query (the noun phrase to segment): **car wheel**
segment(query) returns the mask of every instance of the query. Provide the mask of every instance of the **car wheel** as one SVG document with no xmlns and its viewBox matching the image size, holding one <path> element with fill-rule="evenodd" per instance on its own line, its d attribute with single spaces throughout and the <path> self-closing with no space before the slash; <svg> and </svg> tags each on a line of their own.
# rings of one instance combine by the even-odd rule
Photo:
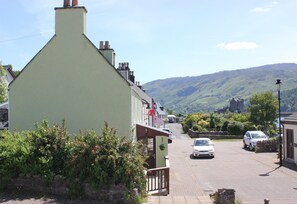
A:
<svg viewBox="0 0 297 204">
<path fill-rule="evenodd" d="M 249 148 L 252 152 L 253 151 L 253 147 L 251 143 L 249 146 Z"/>
</svg>

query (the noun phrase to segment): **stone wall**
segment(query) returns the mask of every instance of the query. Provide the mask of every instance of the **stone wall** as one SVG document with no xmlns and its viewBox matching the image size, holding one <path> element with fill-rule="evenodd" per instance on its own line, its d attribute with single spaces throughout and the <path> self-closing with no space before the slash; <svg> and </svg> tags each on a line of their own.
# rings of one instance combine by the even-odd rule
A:
<svg viewBox="0 0 297 204">
<path fill-rule="evenodd" d="M 235 204 L 235 190 L 233 189 L 218 189 L 218 191 L 213 194 L 210 195 L 210 196 L 213 200 L 215 204 Z"/>
<path fill-rule="evenodd" d="M 241 135 L 228 135 L 228 132 L 226 131 L 208 131 L 204 132 L 194 131 L 190 129 L 188 131 L 188 135 L 192 138 L 202 138 L 219 139 L 241 139 L 244 137 Z"/>
<path fill-rule="evenodd" d="M 278 151 L 279 141 L 275 139 L 274 140 L 270 140 L 262 141 L 257 142 L 257 144 L 255 148 L 255 152 L 257 153 L 264 152 L 276 152 Z"/>
<path fill-rule="evenodd" d="M 34 176 L 32 177 L 21 177 L 15 178 L 11 180 L 5 185 L 5 189 L 9 191 L 17 191 L 35 193 L 41 193 L 46 195 L 61 196 L 65 196 L 66 199 L 69 195 L 69 189 L 67 183 L 61 177 L 57 176 L 50 182 L 48 182 L 44 179 L 38 176 Z M 128 191 L 126 187 L 122 185 L 118 185 L 104 186 L 98 190 L 94 190 L 90 185 L 84 184 L 85 195 L 87 200 L 92 201 L 96 203 L 133 203 L 130 199 L 130 201 L 125 200 Z M 136 192 L 132 192 L 135 194 Z"/>
</svg>

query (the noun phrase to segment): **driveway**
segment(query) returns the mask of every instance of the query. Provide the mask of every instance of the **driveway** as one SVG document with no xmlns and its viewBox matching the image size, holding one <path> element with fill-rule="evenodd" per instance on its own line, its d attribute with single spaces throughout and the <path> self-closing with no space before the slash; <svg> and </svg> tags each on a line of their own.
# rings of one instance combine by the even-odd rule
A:
<svg viewBox="0 0 297 204">
<path fill-rule="evenodd" d="M 167 196 L 153 196 L 149 197 L 148 203 L 212 203 L 209 199 L 209 194 L 217 191 L 217 189 L 226 188 L 235 189 L 236 199 L 243 203 L 258 204 L 263 204 L 265 197 L 269 199 L 271 204 L 290 204 L 297 203 L 297 172 L 287 167 L 279 167 L 276 153 L 255 153 L 242 148 L 242 141 L 224 142 L 214 140 L 216 155 L 213 159 L 191 159 L 192 143 L 193 139 L 189 138 L 186 134 L 182 134 L 181 126 L 178 124 L 168 124 L 168 126 L 173 132 L 173 142 L 169 146 L 170 172 L 170 194 Z"/>
</svg>

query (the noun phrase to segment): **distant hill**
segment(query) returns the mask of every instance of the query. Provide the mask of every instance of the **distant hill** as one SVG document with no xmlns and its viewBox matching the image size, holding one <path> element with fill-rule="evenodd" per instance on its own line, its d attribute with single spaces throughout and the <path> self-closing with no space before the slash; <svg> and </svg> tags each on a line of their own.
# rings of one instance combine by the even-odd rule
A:
<svg viewBox="0 0 297 204">
<path fill-rule="evenodd" d="M 247 101 L 253 94 L 269 91 L 277 92 L 277 88 L 275 84 L 276 79 L 281 79 L 282 83 L 281 93 L 282 95 L 282 103 L 286 101 L 287 105 L 282 105 L 283 110 L 297 111 L 297 105 L 295 104 L 297 97 L 297 64 L 293 63 L 282 63 L 250 68 L 231 71 L 224 71 L 206 75 L 187 77 L 180 77 L 157 80 L 144 84 L 143 86 L 147 93 L 166 108 L 171 109 L 179 113 L 206 112 L 211 112 L 229 105 L 230 98 L 239 97 Z M 291 100 L 295 100 L 295 102 L 291 102 Z"/>
<path fill-rule="evenodd" d="M 297 88 L 296 88 L 281 92 L 281 111 L 286 112 L 297 112 Z"/>
</svg>

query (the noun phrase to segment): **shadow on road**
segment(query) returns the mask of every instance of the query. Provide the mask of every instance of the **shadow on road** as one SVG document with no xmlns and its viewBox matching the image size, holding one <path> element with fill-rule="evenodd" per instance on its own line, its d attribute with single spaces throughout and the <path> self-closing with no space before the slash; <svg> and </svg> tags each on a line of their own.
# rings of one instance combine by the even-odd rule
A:
<svg viewBox="0 0 297 204">
<path fill-rule="evenodd" d="M 271 171 L 268 172 L 263 174 L 259 174 L 259 176 L 269 176 L 269 174 L 275 171 L 280 168 L 280 166 L 276 168 Z"/>
</svg>

